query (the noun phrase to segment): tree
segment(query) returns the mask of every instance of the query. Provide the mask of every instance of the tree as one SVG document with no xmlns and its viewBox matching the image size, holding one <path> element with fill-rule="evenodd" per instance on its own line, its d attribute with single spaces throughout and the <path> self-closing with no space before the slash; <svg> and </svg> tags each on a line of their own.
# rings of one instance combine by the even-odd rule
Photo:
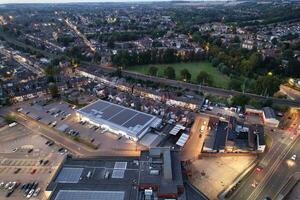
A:
<svg viewBox="0 0 300 200">
<path fill-rule="evenodd" d="M 250 76 L 248 75 L 254 71 L 251 70 L 253 70 L 251 65 L 249 61 L 250 60 L 244 59 L 241 61 L 241 66 L 240 70 L 243 75 L 248 76 Z"/>
<path fill-rule="evenodd" d="M 130 63 L 130 59 L 129 61 L 130 55 L 128 51 L 123 51 L 125 50 L 118 52 L 117 54 L 112 56 L 112 60 L 113 64 L 117 66 L 118 67 L 127 67 Z"/>
<path fill-rule="evenodd" d="M 164 74 L 166 78 L 171 79 L 175 79 L 175 77 L 176 77 L 174 68 L 169 66 L 170 67 L 168 67 L 164 70 Z"/>
<path fill-rule="evenodd" d="M 231 89 L 237 91 L 241 91 L 242 87 L 241 87 L 243 83 L 242 81 L 235 78 L 233 79 L 231 79 L 229 83 L 229 89 Z"/>
<path fill-rule="evenodd" d="M 214 67 L 216 67 L 220 64 L 220 60 L 217 58 L 213 58 L 211 62 Z"/>
<path fill-rule="evenodd" d="M 187 69 L 184 69 L 180 71 L 180 75 L 182 80 L 188 82 L 189 82 L 191 78 L 191 74 L 190 73 Z"/>
<path fill-rule="evenodd" d="M 296 59 L 291 59 L 288 64 L 288 70 L 287 68 L 288 75 L 289 75 L 293 77 L 299 77 L 300 75 L 300 62 Z"/>
<path fill-rule="evenodd" d="M 213 84 L 213 80 L 211 76 L 211 75 L 204 71 L 202 71 L 197 75 L 197 79 L 196 77 L 198 83 L 206 85 L 211 85 Z"/>
<path fill-rule="evenodd" d="M 51 94 L 52 98 L 56 98 L 59 97 L 59 91 L 57 85 L 53 83 L 50 83 L 49 86 L 49 90 Z"/>
<path fill-rule="evenodd" d="M 244 106 L 248 104 L 250 100 L 250 97 L 249 97 L 245 95 L 235 95 L 234 97 L 233 95 L 232 101 L 232 105 L 237 106 Z"/>
<path fill-rule="evenodd" d="M 9 124 L 16 121 L 16 117 L 15 116 L 11 114 L 8 114 L 4 116 L 4 118 L 5 122 Z"/>
<path fill-rule="evenodd" d="M 255 87 L 254 89 L 256 93 L 262 95 L 267 96 L 271 96 L 278 91 L 281 83 L 280 79 L 275 76 L 272 76 L 269 75 L 265 76 L 259 76 L 256 82 Z"/>
<path fill-rule="evenodd" d="M 293 55 L 293 50 L 291 49 L 287 49 L 283 51 L 282 55 L 283 59 L 289 60 L 293 58 L 294 54 Z"/>
<path fill-rule="evenodd" d="M 44 71 L 48 79 L 48 82 L 56 82 L 56 78 L 60 71 L 59 67 L 57 66 L 50 65 L 48 66 L 44 69 Z"/>
<path fill-rule="evenodd" d="M 262 58 L 261 54 L 260 54 L 256 52 L 252 54 L 251 55 L 249 58 L 249 63 L 252 70 L 254 70 L 258 68 L 259 68 L 262 63 Z"/>
<path fill-rule="evenodd" d="M 150 76 L 157 76 L 158 70 L 158 68 L 154 66 L 152 66 L 150 67 L 148 72 Z"/>
</svg>

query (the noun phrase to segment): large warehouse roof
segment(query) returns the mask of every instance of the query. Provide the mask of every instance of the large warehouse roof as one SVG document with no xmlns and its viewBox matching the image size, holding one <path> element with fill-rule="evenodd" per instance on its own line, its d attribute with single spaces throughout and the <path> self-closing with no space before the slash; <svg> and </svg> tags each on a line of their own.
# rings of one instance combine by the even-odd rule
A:
<svg viewBox="0 0 300 200">
<path fill-rule="evenodd" d="M 154 116 L 135 110 L 131 109 L 115 104 L 103 100 L 99 100 L 83 108 L 78 110 L 80 114 L 88 118 L 92 121 L 99 124 L 105 124 L 113 128 L 117 129 L 126 133 L 133 137 L 136 137 L 152 124 L 153 122 L 158 120 L 158 118 Z"/>
</svg>

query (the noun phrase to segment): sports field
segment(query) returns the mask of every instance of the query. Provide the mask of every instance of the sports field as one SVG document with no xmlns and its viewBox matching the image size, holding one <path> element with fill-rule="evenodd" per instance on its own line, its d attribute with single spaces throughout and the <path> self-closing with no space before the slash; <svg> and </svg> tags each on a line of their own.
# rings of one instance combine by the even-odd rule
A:
<svg viewBox="0 0 300 200">
<path fill-rule="evenodd" d="M 200 71 L 205 71 L 212 76 L 213 80 L 213 85 L 217 87 L 223 88 L 227 88 L 228 86 L 229 81 L 229 77 L 223 74 L 216 69 L 218 68 L 214 68 L 210 62 L 192 62 L 190 63 L 184 63 L 164 64 L 158 64 L 142 65 L 138 66 L 128 67 L 127 71 L 132 71 L 144 74 L 148 74 L 149 67 L 154 66 L 155 66 L 159 69 L 158 74 L 158 76 L 163 76 L 163 72 L 166 67 L 171 66 L 175 69 L 176 74 L 176 78 L 179 79 L 180 75 L 180 71 L 185 68 L 188 69 L 192 76 L 192 82 L 196 82 L 196 78 Z"/>
</svg>

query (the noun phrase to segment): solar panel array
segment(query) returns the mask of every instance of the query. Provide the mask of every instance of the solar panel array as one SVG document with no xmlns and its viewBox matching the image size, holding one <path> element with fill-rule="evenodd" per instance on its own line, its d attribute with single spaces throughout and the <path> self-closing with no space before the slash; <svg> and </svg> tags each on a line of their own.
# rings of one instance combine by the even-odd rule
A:
<svg viewBox="0 0 300 200">
<path fill-rule="evenodd" d="M 112 176 L 110 177 L 115 178 L 124 178 L 125 171 L 127 167 L 127 162 L 115 162 L 114 169 L 112 173 Z"/>
<path fill-rule="evenodd" d="M 152 120 L 157 117 L 144 113 L 131 109 L 115 104 L 106 101 L 100 100 L 97 101 L 79 110 L 79 112 L 100 123 L 103 122 L 100 120 L 105 120 L 109 122 L 125 128 L 133 132 L 137 132 L 141 131 L 145 127 L 148 122 Z"/>
<path fill-rule="evenodd" d="M 115 162 L 114 169 L 126 169 L 127 167 L 127 162 Z"/>
<path fill-rule="evenodd" d="M 119 169 L 114 169 L 112 173 L 111 179 L 112 178 L 116 178 L 120 179 L 124 178 L 125 170 Z"/>
<path fill-rule="evenodd" d="M 78 183 L 78 182 L 80 179 L 81 175 L 83 171 L 83 168 L 72 168 L 64 167 L 60 172 L 57 177 L 55 181 L 55 182 L 64 183 Z"/>
<path fill-rule="evenodd" d="M 124 200 L 125 194 L 123 191 L 95 191 L 75 190 L 60 190 L 56 196 L 55 200 Z"/>
</svg>

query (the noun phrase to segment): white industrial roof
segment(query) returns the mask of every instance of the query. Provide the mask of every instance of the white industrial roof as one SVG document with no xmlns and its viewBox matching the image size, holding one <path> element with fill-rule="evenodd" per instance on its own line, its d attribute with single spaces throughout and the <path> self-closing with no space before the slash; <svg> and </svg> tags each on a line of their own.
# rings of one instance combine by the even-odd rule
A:
<svg viewBox="0 0 300 200">
<path fill-rule="evenodd" d="M 177 140 L 176 145 L 178 145 L 182 147 L 183 145 L 184 147 L 184 145 L 188 139 L 189 137 L 190 136 L 184 133 L 180 136 L 180 137 L 178 141 Z"/>
<path fill-rule="evenodd" d="M 178 124 L 174 127 L 173 128 L 169 133 L 169 134 L 173 135 L 177 135 L 178 134 L 180 130 L 184 130 L 185 128 L 185 127 L 179 124 Z"/>
</svg>

